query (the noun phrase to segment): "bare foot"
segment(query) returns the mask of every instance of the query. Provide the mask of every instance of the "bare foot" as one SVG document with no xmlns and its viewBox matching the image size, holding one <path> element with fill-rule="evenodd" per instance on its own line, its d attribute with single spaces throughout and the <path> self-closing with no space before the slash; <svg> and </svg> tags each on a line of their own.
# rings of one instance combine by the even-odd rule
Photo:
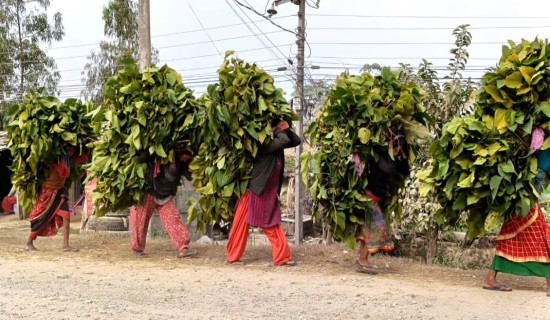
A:
<svg viewBox="0 0 550 320">
<path fill-rule="evenodd" d="M 38 249 L 33 245 L 32 244 L 30 245 L 27 244 L 24 249 L 26 251 L 38 251 Z"/>
</svg>

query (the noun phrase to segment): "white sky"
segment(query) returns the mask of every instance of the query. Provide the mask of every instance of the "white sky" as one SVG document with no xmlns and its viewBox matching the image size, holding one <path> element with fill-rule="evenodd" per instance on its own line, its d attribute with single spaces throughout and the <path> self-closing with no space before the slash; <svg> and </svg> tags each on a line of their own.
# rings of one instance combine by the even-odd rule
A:
<svg viewBox="0 0 550 320">
<path fill-rule="evenodd" d="M 426 57 L 442 75 L 446 73 L 443 69 L 447 65 L 453 41 L 452 30 L 460 24 L 469 24 L 473 40 L 469 50 L 470 58 L 466 75 L 481 77 L 483 68 L 494 66 L 500 57 L 501 44 L 509 39 L 516 40 L 550 37 L 550 1 L 472 0 L 453 1 L 439 0 L 412 1 L 400 0 L 388 1 L 368 0 L 320 0 L 320 9 L 306 8 L 307 25 L 306 32 L 311 51 L 306 46 L 306 64 L 320 66 L 320 70 L 310 70 L 311 79 L 333 78 L 348 67 L 352 73 L 358 73 L 361 65 L 375 63 L 396 67 L 400 61 L 416 67 Z M 204 92 L 208 83 L 216 82 L 216 70 L 223 60 L 200 26 L 201 22 L 222 55 L 227 50 L 235 50 L 242 59 L 259 64 L 275 77 L 276 85 L 291 93 L 294 85 L 282 72 L 274 71 L 278 67 L 287 65 L 285 56 L 294 58 L 296 53 L 295 36 L 276 27 L 247 9 L 240 10 L 238 5 L 231 0 L 150 0 L 152 44 L 159 49 L 160 65 L 165 63 L 182 73 L 185 84 L 195 90 L 197 95 Z M 48 13 L 62 12 L 66 35 L 63 41 L 51 44 L 50 55 L 55 58 L 62 77 L 60 84 L 63 98 L 79 95 L 81 88 L 81 73 L 88 54 L 103 37 L 102 8 L 109 0 L 53 0 Z M 298 6 L 288 3 L 278 7 L 273 21 L 293 31 L 296 27 Z M 249 4 L 262 14 L 267 2 L 271 6 L 272 0 L 248 0 Z M 279 47 L 271 52 L 252 34 L 260 34 L 259 28 L 270 38 L 258 35 L 268 46 L 272 46 L 269 40 Z M 229 8 L 228 1 L 237 12 L 241 19 Z M 198 20 L 193 13 L 188 4 L 195 10 Z M 253 32 L 241 20 L 246 21 Z"/>
</svg>

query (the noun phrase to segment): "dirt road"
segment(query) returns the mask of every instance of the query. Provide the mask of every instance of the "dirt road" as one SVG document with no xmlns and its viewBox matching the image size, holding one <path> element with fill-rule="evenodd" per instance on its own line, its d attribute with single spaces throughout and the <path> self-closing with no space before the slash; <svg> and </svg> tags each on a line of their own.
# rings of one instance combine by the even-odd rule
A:
<svg viewBox="0 0 550 320">
<path fill-rule="evenodd" d="M 222 244 L 194 245 L 199 254 L 187 259 L 177 259 L 175 249 L 168 238 L 155 238 L 148 242 L 147 251 L 151 254 L 146 258 L 133 258 L 128 249 L 128 238 L 100 235 L 71 235 L 74 244 L 82 250 L 77 253 L 60 253 L 61 237 L 39 238 L 36 243 L 40 251 L 31 253 L 21 250 L 28 230 L 28 222 L 0 217 L 0 319 L 298 319 L 549 319 L 550 298 L 545 296 L 545 280 L 505 275 L 500 279 L 516 289 L 510 293 L 493 292 L 479 289 L 485 270 L 457 270 L 435 266 L 428 266 L 408 260 L 381 255 L 373 257 L 373 262 L 379 265 L 381 273 L 375 276 L 357 274 L 352 267 L 357 254 L 341 246 L 307 245 L 293 248 L 293 254 L 298 263 L 297 267 L 274 267 L 270 265 L 270 248 L 263 246 L 250 246 L 244 256 L 245 266 L 235 266 L 224 263 L 225 248 Z"/>
</svg>

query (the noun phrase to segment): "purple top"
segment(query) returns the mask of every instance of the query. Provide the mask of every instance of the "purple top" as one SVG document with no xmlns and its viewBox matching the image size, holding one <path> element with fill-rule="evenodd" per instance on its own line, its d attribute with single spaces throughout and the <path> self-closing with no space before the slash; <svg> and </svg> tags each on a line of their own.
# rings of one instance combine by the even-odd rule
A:
<svg viewBox="0 0 550 320">
<path fill-rule="evenodd" d="M 266 186 L 260 195 L 256 195 L 254 192 L 250 191 L 249 202 L 246 223 L 260 227 L 271 227 L 281 223 L 281 215 L 279 199 L 277 195 L 281 169 L 282 171 L 282 161 L 280 153 L 277 157 L 276 165 Z"/>
</svg>

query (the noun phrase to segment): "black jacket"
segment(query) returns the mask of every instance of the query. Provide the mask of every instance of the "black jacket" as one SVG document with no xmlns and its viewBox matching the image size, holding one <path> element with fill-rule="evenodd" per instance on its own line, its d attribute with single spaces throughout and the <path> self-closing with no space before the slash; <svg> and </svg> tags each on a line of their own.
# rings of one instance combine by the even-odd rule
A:
<svg viewBox="0 0 550 320">
<path fill-rule="evenodd" d="M 277 155 L 281 156 L 283 166 L 280 175 L 278 191 L 279 194 L 282 184 L 284 169 L 284 149 L 294 147 L 300 144 L 301 140 L 291 129 L 283 131 L 275 128 L 274 137 L 272 141 L 266 145 L 261 146 L 259 150 L 252 169 L 251 177 L 247 188 L 259 196 L 264 189 L 272 175 L 276 165 Z"/>
<path fill-rule="evenodd" d="M 154 197 L 158 199 L 163 199 L 173 195 L 176 191 L 182 175 L 188 180 L 191 180 L 191 174 L 188 169 L 189 165 L 189 162 L 182 162 L 176 161 L 176 168 L 170 168 L 169 164 L 160 165 L 160 171 L 155 178 L 153 173 L 154 163 L 149 169 L 147 175 L 147 180 L 149 187 L 149 193 Z"/>
<path fill-rule="evenodd" d="M 394 176 L 399 174 L 404 176 L 409 175 L 410 172 L 408 160 L 397 156 L 394 161 L 386 153 L 379 158 L 378 162 L 375 162 L 373 158 L 370 158 L 369 163 L 369 171 L 367 175 L 368 182 L 367 189 L 371 191 L 376 197 L 385 197 L 388 190 L 388 185 L 387 180 L 388 176 Z"/>
</svg>

